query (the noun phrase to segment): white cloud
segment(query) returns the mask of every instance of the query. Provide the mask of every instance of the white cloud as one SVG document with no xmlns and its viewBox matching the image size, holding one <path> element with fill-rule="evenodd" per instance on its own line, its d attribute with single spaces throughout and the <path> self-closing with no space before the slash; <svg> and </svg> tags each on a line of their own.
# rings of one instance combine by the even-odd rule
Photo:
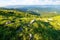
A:
<svg viewBox="0 0 60 40">
<path fill-rule="evenodd" d="M 3 1 L 5 0 L 0 0 L 0 6 L 11 5 L 60 5 L 60 0 L 7 0 Z"/>
<path fill-rule="evenodd" d="M 60 1 L 58 0 L 53 1 L 55 0 L 23 0 L 25 1 L 20 1 L 16 4 L 27 5 L 60 5 Z M 16 0 L 16 2 L 17 2 L 17 1 Z"/>
</svg>

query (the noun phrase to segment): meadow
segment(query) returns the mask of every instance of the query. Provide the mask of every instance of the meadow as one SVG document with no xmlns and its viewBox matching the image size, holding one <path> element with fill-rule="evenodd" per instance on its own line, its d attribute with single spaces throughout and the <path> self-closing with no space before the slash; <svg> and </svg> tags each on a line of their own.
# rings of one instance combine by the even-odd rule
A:
<svg viewBox="0 0 60 40">
<path fill-rule="evenodd" d="M 0 10 L 0 40 L 60 40 L 60 15 L 56 15 L 51 17 L 45 17 L 44 15 L 44 17 L 31 14 L 27 12 L 18 11 L 14 10 Z"/>
</svg>

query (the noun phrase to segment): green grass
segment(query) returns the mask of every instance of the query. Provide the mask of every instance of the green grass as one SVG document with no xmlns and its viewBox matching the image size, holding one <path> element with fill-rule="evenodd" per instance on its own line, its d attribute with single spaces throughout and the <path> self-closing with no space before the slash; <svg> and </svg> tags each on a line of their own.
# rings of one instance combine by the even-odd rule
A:
<svg viewBox="0 0 60 40">
<path fill-rule="evenodd" d="M 32 36 L 32 40 L 60 40 L 60 16 L 56 16 L 48 18 L 49 17 L 44 17 L 40 18 L 40 16 L 33 15 L 28 13 L 16 11 L 12 10 L 12 13 L 11 10 L 0 10 L 0 40 L 30 40 L 30 36 L 28 35 L 32 34 L 33 38 Z M 36 19 L 34 20 L 36 21 L 31 24 L 29 23 L 33 20 Z M 6 23 L 10 21 L 10 23 L 6 24 Z M 48 19 L 52 19 L 53 20 L 48 20 Z"/>
</svg>

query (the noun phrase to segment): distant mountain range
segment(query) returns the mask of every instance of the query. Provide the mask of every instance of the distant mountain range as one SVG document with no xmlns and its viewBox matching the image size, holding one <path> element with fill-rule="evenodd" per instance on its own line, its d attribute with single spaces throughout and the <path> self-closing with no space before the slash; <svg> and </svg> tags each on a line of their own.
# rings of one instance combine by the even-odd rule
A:
<svg viewBox="0 0 60 40">
<path fill-rule="evenodd" d="M 6 6 L 3 8 L 15 9 L 26 11 L 30 10 L 34 10 L 45 11 L 49 12 L 50 10 L 50 12 L 53 11 L 60 11 L 60 5 L 9 5 L 11 6 Z"/>
<path fill-rule="evenodd" d="M 59 16 L 60 12 L 60 5 L 9 5 L 11 6 L 6 6 L 2 8 L 3 10 L 3 8 L 8 9 L 21 11 L 27 12 L 32 14 L 41 15 L 47 15 L 51 14 L 49 15 L 58 14 Z"/>
</svg>

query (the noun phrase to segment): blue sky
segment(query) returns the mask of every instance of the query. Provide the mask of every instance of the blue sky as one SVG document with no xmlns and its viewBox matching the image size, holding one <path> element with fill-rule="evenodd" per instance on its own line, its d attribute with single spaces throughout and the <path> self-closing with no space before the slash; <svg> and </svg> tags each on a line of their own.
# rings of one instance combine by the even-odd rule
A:
<svg viewBox="0 0 60 40">
<path fill-rule="evenodd" d="M 0 0 L 0 6 L 4 6 L 11 5 L 60 5 L 60 0 Z"/>
</svg>

